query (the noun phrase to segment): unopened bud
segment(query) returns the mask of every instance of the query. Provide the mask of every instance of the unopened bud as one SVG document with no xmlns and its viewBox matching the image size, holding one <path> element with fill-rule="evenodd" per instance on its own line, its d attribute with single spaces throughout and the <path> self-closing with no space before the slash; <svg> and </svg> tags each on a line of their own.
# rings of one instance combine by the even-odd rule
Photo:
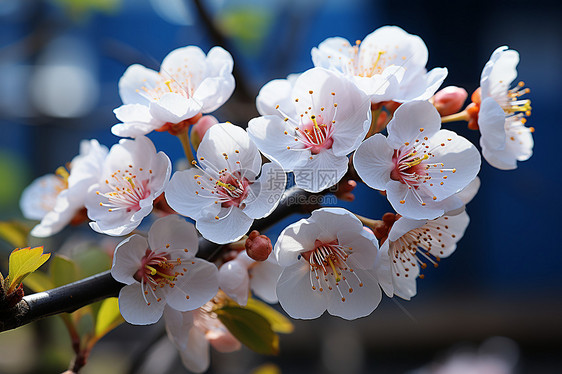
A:
<svg viewBox="0 0 562 374">
<path fill-rule="evenodd" d="M 355 197 L 353 193 L 352 192 L 355 188 L 357 186 L 357 182 L 353 180 L 342 180 L 337 186 L 337 191 L 334 192 L 334 195 L 338 198 L 344 201 L 350 202 L 354 201 Z"/>
<path fill-rule="evenodd" d="M 433 104 L 440 114 L 441 116 L 445 116 L 449 115 L 454 114 L 460 111 L 462 107 L 468 96 L 468 94 L 466 90 L 460 87 L 452 86 L 448 86 L 437 92 L 432 98 Z"/>
<path fill-rule="evenodd" d="M 214 116 L 210 115 L 206 115 L 201 117 L 198 121 L 192 128 L 190 137 L 191 143 L 196 151 L 201 142 L 207 130 L 211 127 L 219 122 Z"/>
<path fill-rule="evenodd" d="M 248 256 L 252 259 L 256 261 L 266 261 L 272 251 L 272 245 L 270 239 L 264 235 L 260 235 L 259 231 L 253 230 L 246 241 L 245 246 Z"/>
</svg>

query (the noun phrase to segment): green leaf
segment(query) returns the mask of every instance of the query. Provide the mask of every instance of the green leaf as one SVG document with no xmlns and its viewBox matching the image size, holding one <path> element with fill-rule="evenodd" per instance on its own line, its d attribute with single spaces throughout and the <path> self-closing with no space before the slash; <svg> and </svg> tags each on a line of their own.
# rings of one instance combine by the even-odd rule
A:
<svg viewBox="0 0 562 374">
<path fill-rule="evenodd" d="M 51 262 L 50 269 L 49 268 L 50 274 L 54 287 L 59 287 L 63 285 L 71 283 L 80 279 L 78 267 L 76 265 L 72 260 L 67 257 L 60 255 L 55 255 Z"/>
<path fill-rule="evenodd" d="M 293 325 L 290 320 L 273 308 L 267 304 L 257 300 L 251 297 L 246 304 L 245 309 L 251 310 L 257 313 L 266 319 L 270 324 L 273 331 L 279 333 L 291 333 L 294 329 Z"/>
<path fill-rule="evenodd" d="M 53 282 L 50 277 L 46 274 L 42 272 L 35 272 L 28 275 L 23 281 L 24 285 L 31 289 L 34 293 L 42 292 L 54 288 Z"/>
<path fill-rule="evenodd" d="M 16 249 L 10 254 L 9 261 L 9 276 L 8 274 L 9 282 L 8 293 L 12 291 L 22 282 L 25 277 L 36 270 L 49 259 L 51 253 L 43 254 L 43 247 L 37 247 L 33 248 L 27 247 L 28 248 Z"/>
<path fill-rule="evenodd" d="M 95 329 L 95 335 L 98 340 L 100 338 L 116 327 L 124 321 L 120 313 L 118 303 L 118 298 L 113 297 L 104 300 L 101 306 L 97 315 Z"/>
<path fill-rule="evenodd" d="M 25 247 L 27 243 L 27 239 L 30 229 L 29 227 L 22 223 L 17 221 L 2 221 L 0 224 L 0 237 L 7 242 L 13 247 L 19 247 L 17 248 Z"/>
<path fill-rule="evenodd" d="M 251 310 L 238 307 L 227 306 L 215 311 L 219 319 L 238 340 L 249 348 L 260 354 L 270 355 L 277 354 L 279 350 L 279 337 L 274 333 L 268 320 L 263 317 L 259 314 Z"/>
</svg>

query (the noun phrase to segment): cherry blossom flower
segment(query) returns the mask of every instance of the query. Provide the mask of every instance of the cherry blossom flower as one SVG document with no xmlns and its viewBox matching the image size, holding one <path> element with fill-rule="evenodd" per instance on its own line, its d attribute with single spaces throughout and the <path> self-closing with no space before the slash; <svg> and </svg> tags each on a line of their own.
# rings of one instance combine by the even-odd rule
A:
<svg viewBox="0 0 562 374">
<path fill-rule="evenodd" d="M 341 72 L 352 79 L 371 99 L 373 103 L 388 101 L 405 102 L 415 100 L 428 100 L 437 90 L 447 75 L 447 68 L 436 68 L 427 73 L 425 66 L 428 59 L 428 51 L 422 39 L 418 36 L 409 34 L 397 26 L 384 26 L 369 34 L 362 42 L 358 40 L 354 46 L 344 39 L 339 37 L 329 38 L 322 42 L 317 48 L 313 48 L 311 54 L 315 66 L 327 68 Z"/>
<path fill-rule="evenodd" d="M 152 210 L 154 200 L 162 194 L 171 174 L 171 163 L 168 157 L 162 152 L 157 153 L 153 143 L 147 138 L 142 135 L 133 140 L 123 139 L 112 147 L 103 165 L 103 170 L 97 183 L 89 187 L 86 205 L 88 216 L 92 221 L 90 225 L 94 231 L 109 235 L 116 236 L 126 235 L 135 229 Z"/>
<path fill-rule="evenodd" d="M 48 174 L 37 179 L 23 191 L 20 201 L 20 206 L 25 217 L 29 219 L 41 220 L 41 222 L 32 229 L 31 235 L 38 237 L 47 237 L 58 233 L 75 218 L 80 215 L 80 211 L 84 208 L 86 192 L 90 186 L 96 183 L 101 173 L 101 167 L 108 152 L 106 147 L 99 144 L 97 140 L 83 140 L 80 144 L 80 151 L 78 156 L 74 157 L 68 166 L 68 170 L 64 167 L 59 167 L 55 174 Z"/>
<path fill-rule="evenodd" d="M 348 319 L 353 319 L 369 315 L 377 306 L 381 299 L 380 283 L 388 294 L 392 294 L 391 280 L 382 278 L 374 269 L 376 265 L 383 269 L 391 265 L 379 266 L 377 262 L 390 260 L 378 249 L 378 243 L 373 233 L 363 229 L 361 222 L 350 212 L 340 208 L 323 208 L 314 211 L 309 219 L 303 219 L 287 227 L 280 235 L 275 246 L 274 251 L 279 264 L 284 268 L 277 285 L 277 296 L 282 307 L 292 318 L 309 319 L 318 317 L 327 309 L 329 314 Z"/>
<path fill-rule="evenodd" d="M 243 306 L 247 304 L 250 288 L 257 296 L 270 303 L 276 303 L 278 300 L 276 294 L 276 289 L 277 281 L 282 271 L 282 267 L 278 265 L 273 255 L 265 261 L 255 261 L 250 258 L 245 251 L 241 251 L 236 258 L 223 264 L 219 270 L 219 287 L 230 297 L 239 304 Z"/>
<path fill-rule="evenodd" d="M 372 188 L 386 191 L 387 198 L 395 210 L 403 216 L 414 219 L 431 219 L 439 217 L 447 211 L 460 207 L 458 200 L 450 197 L 468 185 L 476 176 L 480 168 L 480 156 L 478 151 L 469 141 L 453 132 L 441 129 L 440 117 L 436 109 L 427 101 L 414 101 L 400 106 L 388 126 L 388 137 L 376 134 L 363 142 L 356 151 L 353 159 L 355 169 L 363 181 Z"/>
<path fill-rule="evenodd" d="M 396 215 L 396 221 L 392 225 L 388 234 L 388 238 L 381 245 L 381 250 L 387 252 L 391 260 L 391 271 L 394 290 L 394 294 L 407 300 L 416 295 L 416 278 L 424 275 L 419 273 L 421 269 L 425 269 L 428 264 L 437 267 L 440 259 L 450 256 L 456 248 L 456 243 L 461 239 L 469 222 L 467 212 L 463 211 L 456 215 L 445 215 L 433 220 L 414 220 Z"/>
<path fill-rule="evenodd" d="M 115 135 L 123 137 L 135 137 L 146 134 L 154 130 L 170 130 L 181 131 L 184 125 L 194 124 L 202 113 L 209 113 L 220 107 L 232 95 L 235 85 L 232 73 L 233 63 L 231 55 L 221 47 L 213 47 L 206 56 L 200 48 L 193 46 L 187 46 L 173 51 L 163 60 L 160 73 L 137 64 L 130 66 L 119 81 L 119 92 L 124 105 L 114 110 L 118 119 L 124 122 L 113 126 L 112 131 Z"/>
<path fill-rule="evenodd" d="M 210 362 L 210 345 L 219 352 L 226 353 L 232 352 L 241 349 L 241 344 L 228 330 L 217 317 L 213 310 L 217 307 L 217 299 L 221 299 L 221 292 L 216 297 L 212 299 L 200 308 L 193 311 L 181 312 L 167 307 L 164 311 L 164 318 L 166 325 L 166 329 L 168 336 L 179 351 L 182 362 L 186 368 L 196 373 L 202 373 L 208 369 Z"/>
<path fill-rule="evenodd" d="M 294 83 L 294 87 L 289 91 L 288 87 L 277 96 L 271 94 L 272 89 L 283 84 L 279 82 L 264 86 L 258 97 L 259 108 L 268 115 L 252 119 L 249 123 L 248 132 L 251 138 L 268 158 L 277 160 L 285 170 L 294 172 L 296 185 L 308 191 L 319 192 L 335 184 L 343 177 L 348 167 L 347 155 L 356 149 L 367 133 L 371 120 L 370 104 L 368 98 L 349 81 L 343 78 L 340 74 L 319 68 L 314 68 L 300 75 Z M 274 106 L 275 112 L 270 112 Z M 283 95 L 291 93 L 289 97 Z"/>
<path fill-rule="evenodd" d="M 523 89 L 525 83 L 519 82 L 514 88 L 508 89 L 517 75 L 516 67 L 519 61 L 519 53 L 514 50 L 510 50 L 505 45 L 495 50 L 483 70 L 481 77 L 480 105 L 478 115 L 478 124 L 481 134 L 480 144 L 482 148 L 482 154 L 489 164 L 499 169 L 506 170 L 515 169 L 518 161 L 525 161 L 531 157 L 534 143 L 531 133 L 535 130 L 525 126 L 526 120 L 525 116 L 529 116 L 531 111 L 530 100 L 519 98 L 529 92 L 528 88 Z"/>
<path fill-rule="evenodd" d="M 197 229 L 207 239 L 220 244 L 236 241 L 246 234 L 254 219 L 265 217 L 275 209 L 285 189 L 286 181 L 286 174 L 278 163 L 274 161 L 261 165 L 261 156 L 256 146 L 250 139 L 245 131 L 239 127 L 228 123 L 216 124 L 208 129 L 198 149 L 198 166 L 187 170 L 175 172 L 166 190 L 165 196 L 170 206 L 178 213 L 195 219 Z"/>
<path fill-rule="evenodd" d="M 116 248 L 111 273 L 116 280 L 126 284 L 119 293 L 119 309 L 124 319 L 131 324 L 145 325 L 157 322 L 162 315 L 166 305 L 178 311 L 189 311 L 200 307 L 215 296 L 218 289 L 217 270 L 213 264 L 194 257 L 198 249 L 198 237 L 193 225 L 186 222 L 178 216 L 170 215 L 154 222 L 148 233 L 148 238 L 135 234 L 122 241 Z"/>
</svg>

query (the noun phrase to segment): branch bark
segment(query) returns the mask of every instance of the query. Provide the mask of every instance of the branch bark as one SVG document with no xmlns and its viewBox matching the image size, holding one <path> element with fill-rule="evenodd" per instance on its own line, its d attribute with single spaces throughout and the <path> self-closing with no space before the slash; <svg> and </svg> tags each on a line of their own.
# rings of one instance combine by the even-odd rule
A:
<svg viewBox="0 0 562 374">
<path fill-rule="evenodd" d="M 0 310 L 0 332 L 16 328 L 45 317 L 62 313 L 70 313 L 84 306 L 106 298 L 118 296 L 120 289 L 125 285 L 114 280 L 109 270 L 90 277 L 50 290 L 25 296 L 21 301 L 12 308 Z M 317 195 L 297 188 L 293 188 L 286 191 L 277 207 L 272 214 L 265 218 L 256 221 L 250 230 L 262 231 L 293 213 L 307 213 L 319 207 Z M 200 237 L 198 256 L 208 259 L 213 257 L 222 246 Z"/>
</svg>

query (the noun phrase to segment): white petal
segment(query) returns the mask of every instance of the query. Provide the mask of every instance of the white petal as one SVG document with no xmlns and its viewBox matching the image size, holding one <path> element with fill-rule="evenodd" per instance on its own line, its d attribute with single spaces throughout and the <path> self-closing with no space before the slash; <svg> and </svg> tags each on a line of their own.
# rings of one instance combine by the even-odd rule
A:
<svg viewBox="0 0 562 374">
<path fill-rule="evenodd" d="M 379 52 L 385 52 L 381 57 L 383 59 L 386 66 L 395 65 L 403 67 L 406 71 L 406 75 L 414 75 L 421 69 L 425 67 L 428 57 L 428 52 L 424 42 L 419 36 L 413 35 L 396 26 L 383 26 L 365 37 L 360 46 L 360 61 L 363 65 L 368 66 L 376 61 L 379 57 Z M 407 76 L 406 81 L 411 79 Z"/>
<path fill-rule="evenodd" d="M 205 214 L 216 216 L 220 210 L 220 204 L 215 204 L 211 196 L 210 192 L 201 190 L 201 188 L 197 183 L 195 176 L 203 174 L 200 170 L 195 168 L 189 168 L 189 169 L 175 172 L 172 177 L 165 191 L 165 197 L 170 207 L 180 214 L 191 218 L 197 220 Z M 195 192 L 199 192 L 200 196 Z"/>
<path fill-rule="evenodd" d="M 436 135 L 429 139 L 429 145 L 432 149 L 433 158 L 431 159 L 431 163 L 442 164 L 444 169 L 455 169 L 453 173 L 447 171 L 440 173 L 438 168 L 434 169 L 430 168 L 433 183 L 424 186 L 439 200 L 442 200 L 465 188 L 476 176 L 480 169 L 481 160 L 479 152 L 473 144 L 466 139 L 449 130 L 440 130 Z M 447 180 L 441 178 L 447 174 Z M 443 182 L 443 184 L 436 181 Z"/>
<path fill-rule="evenodd" d="M 393 118 L 387 126 L 388 132 L 388 144 L 396 150 L 407 142 L 413 144 L 414 139 L 423 136 L 430 137 L 440 129 L 441 125 L 441 117 L 433 105 L 426 101 L 413 101 L 401 105 L 394 114 Z"/>
<path fill-rule="evenodd" d="M 198 236 L 193 224 L 187 222 L 183 219 L 176 215 L 171 215 L 155 220 L 148 233 L 148 241 L 152 250 L 156 252 L 164 251 L 169 252 L 173 249 L 179 250 L 182 254 L 182 258 L 189 258 L 194 257 L 198 249 Z"/>
<path fill-rule="evenodd" d="M 314 249 L 314 243 L 320 233 L 322 232 L 320 226 L 305 219 L 302 219 L 297 222 L 287 227 L 282 231 L 275 244 L 274 250 L 277 261 L 281 266 L 288 266 L 293 264 L 297 261 L 300 253 Z"/>
<path fill-rule="evenodd" d="M 404 68 L 394 65 L 392 65 L 385 68 L 382 74 L 376 74 L 370 77 L 353 76 L 353 80 L 357 87 L 367 94 L 370 98 L 372 103 L 375 103 L 392 100 L 398 96 L 401 82 L 403 80 L 405 72 Z"/>
<path fill-rule="evenodd" d="M 380 286 L 388 297 L 392 297 L 394 293 L 393 277 L 391 265 L 391 260 L 389 254 L 388 248 L 389 240 L 386 240 L 383 244 L 378 252 L 376 261 L 375 262 L 374 270 L 372 272 L 376 278 Z"/>
<path fill-rule="evenodd" d="M 448 70 L 445 68 L 435 68 L 425 74 L 420 74 L 413 78 L 412 79 L 407 86 L 401 86 L 400 95 L 394 100 L 398 102 L 405 102 L 417 100 L 429 100 L 435 93 L 437 91 L 448 74 Z"/>
<path fill-rule="evenodd" d="M 269 82 L 261 88 L 256 99 L 256 107 L 261 116 L 270 115 L 282 116 L 276 108 L 278 104 L 280 108 L 287 115 L 293 117 L 296 115 L 293 104 L 290 98 L 293 86 L 289 80 L 285 79 L 277 79 Z"/>
<path fill-rule="evenodd" d="M 116 248 L 114 253 L 113 262 L 111 270 L 111 274 L 114 279 L 122 283 L 129 284 L 138 283 L 133 277 L 138 270 L 143 266 L 141 261 L 147 250 L 149 248 L 147 240 L 143 237 L 135 234 L 122 241 Z"/>
<path fill-rule="evenodd" d="M 203 373 L 208 369 L 210 362 L 210 347 L 205 335 L 202 331 L 194 327 L 189 330 L 187 347 L 179 352 L 183 364 L 186 368 L 195 373 Z"/>
<path fill-rule="evenodd" d="M 368 270 L 373 269 L 377 255 L 378 249 L 378 242 L 374 236 L 361 228 L 359 232 L 356 230 L 349 230 L 343 229 L 338 232 L 337 236 L 339 245 L 351 248 L 351 252 L 347 260 L 347 261 L 351 268 L 356 269 L 364 269 Z"/>
<path fill-rule="evenodd" d="M 179 123 L 196 115 L 201 111 L 201 104 L 196 100 L 192 99 L 188 99 L 182 95 L 170 92 L 165 94 L 156 102 L 152 102 L 149 107 L 151 116 L 162 123 Z"/>
<path fill-rule="evenodd" d="M 264 155 L 279 162 L 286 172 L 291 172 L 294 168 L 306 163 L 310 155 L 310 151 L 303 150 L 295 140 L 293 129 L 292 125 L 288 125 L 281 117 L 271 115 L 255 118 L 249 121 L 248 128 L 248 133 L 250 137 Z"/>
<path fill-rule="evenodd" d="M 229 123 L 219 123 L 208 129 L 198 149 L 197 156 L 200 161 L 202 156 L 205 161 L 214 166 L 216 170 L 226 169 L 231 172 L 241 170 L 250 170 L 255 176 L 259 173 L 261 166 L 261 157 L 257 147 L 250 139 L 246 131 L 239 127 Z M 229 157 L 225 159 L 224 153 Z"/>
<path fill-rule="evenodd" d="M 371 314 L 380 302 L 382 295 L 381 290 L 377 281 L 372 272 L 367 271 L 360 269 L 355 270 L 357 277 L 349 275 L 346 278 L 350 286 L 341 287 L 341 296 L 335 289 L 326 292 L 329 296 L 329 303 L 327 309 L 331 315 L 338 316 L 348 320 L 351 320 Z M 358 286 L 360 281 L 363 286 Z M 348 292 L 350 287 L 353 292 Z"/>
<path fill-rule="evenodd" d="M 249 292 L 250 282 L 246 266 L 239 261 L 233 260 L 222 265 L 219 271 L 219 287 L 229 296 L 235 300 L 238 304 L 243 306 L 247 304 Z"/>
<path fill-rule="evenodd" d="M 347 210 L 342 208 L 323 208 L 313 211 L 308 221 L 313 224 L 319 227 L 319 232 L 312 240 L 318 239 L 323 242 L 329 242 L 334 240 L 347 231 L 363 236 L 363 226 L 357 217 Z M 344 238 L 349 239 L 349 235 Z"/>
<path fill-rule="evenodd" d="M 304 260 L 284 269 L 279 279 L 277 286 L 277 294 L 280 304 L 287 314 L 293 318 L 300 319 L 311 319 L 319 317 L 326 309 L 328 301 L 326 295 L 318 291 L 314 291 L 310 282 L 310 275 L 308 263 Z"/>
<path fill-rule="evenodd" d="M 345 156 L 335 156 L 332 150 L 328 149 L 322 151 L 318 154 L 312 156 L 305 165 L 294 168 L 294 172 L 295 182 L 298 187 L 310 192 L 319 192 L 336 184 L 347 172 L 349 159 Z"/>
<path fill-rule="evenodd" d="M 127 69 L 119 81 L 119 94 L 124 104 L 141 104 L 146 106 L 150 103 L 151 99 L 147 97 L 143 88 L 150 88 L 156 86 L 161 79 L 157 72 L 140 65 L 134 64 Z"/>
<path fill-rule="evenodd" d="M 140 104 L 127 104 L 115 109 L 114 112 L 118 119 L 123 122 L 113 126 L 111 130 L 114 135 L 122 137 L 130 137 L 134 138 L 140 135 L 145 135 L 161 126 L 165 122 L 155 120 L 151 115 L 148 107 Z"/>
<path fill-rule="evenodd" d="M 479 128 L 482 135 L 480 141 L 483 146 L 492 150 L 500 150 L 504 149 L 506 141 L 505 124 L 505 113 L 499 104 L 492 98 L 487 98 L 482 101 L 480 108 L 478 122 Z"/>
<path fill-rule="evenodd" d="M 390 175 L 395 166 L 392 160 L 394 149 L 388 145 L 386 137 L 381 134 L 376 134 L 363 142 L 356 151 L 353 157 L 353 163 L 356 170 L 361 179 L 370 187 L 375 189 L 382 190 L 386 190 L 386 184 L 391 180 Z"/>
<path fill-rule="evenodd" d="M 440 201 L 433 201 L 430 197 L 426 196 L 425 202 L 425 206 L 423 205 L 415 198 L 411 192 L 408 192 L 408 188 L 405 184 L 392 180 L 387 185 L 386 192 L 388 200 L 396 212 L 408 218 L 417 219 L 431 219 L 436 218 L 444 214 L 444 209 Z M 404 203 L 400 203 L 403 199 Z"/>
<path fill-rule="evenodd" d="M 251 275 L 250 284 L 251 288 L 256 295 L 268 303 L 277 303 L 278 301 L 276 290 L 278 280 L 283 270 L 283 268 L 276 263 L 274 256 L 270 255 L 269 259 L 262 262 L 249 269 Z"/>
<path fill-rule="evenodd" d="M 119 294 L 119 309 L 121 314 L 126 321 L 132 324 L 139 325 L 144 325 L 156 323 L 161 317 L 166 304 L 163 302 L 157 302 L 150 291 L 146 297 L 150 305 L 148 305 L 143 298 L 140 284 L 138 282 L 126 286 L 122 288 Z"/>
<path fill-rule="evenodd" d="M 353 108 L 353 114 L 346 118 L 341 118 L 339 110 L 336 119 L 335 128 L 333 138 L 332 150 L 336 156 L 343 156 L 347 155 L 358 147 L 366 136 L 371 124 L 371 109 L 370 100 L 366 97 L 362 97 L 360 102 L 356 101 L 353 103 L 356 105 L 351 105 L 348 107 Z M 342 106 L 338 105 L 338 109 Z"/>
<path fill-rule="evenodd" d="M 395 221 L 390 230 L 388 234 L 388 240 L 392 242 L 396 241 L 405 234 L 410 231 L 420 227 L 424 225 L 428 221 L 423 219 L 419 220 L 406 218 L 407 217 L 402 217 Z"/>
<path fill-rule="evenodd" d="M 269 215 L 277 206 L 285 190 L 287 179 L 285 172 L 277 162 L 271 162 L 263 165 L 259 179 L 249 186 L 250 192 L 248 196 L 244 201 L 245 206 L 243 210 L 248 217 L 255 219 L 261 218 Z"/>
<path fill-rule="evenodd" d="M 346 39 L 339 37 L 333 37 L 325 40 L 319 44 L 318 48 L 313 48 L 311 52 L 313 62 L 316 67 L 332 68 L 342 72 L 349 59 L 353 57 L 353 49 L 350 44 Z"/>
<path fill-rule="evenodd" d="M 229 99 L 233 92 L 235 87 L 235 82 L 234 78 L 231 74 L 223 77 L 207 77 L 199 86 L 195 92 L 193 98 L 195 101 L 201 104 L 201 113 L 209 113 L 214 111 L 224 104 Z"/>
<path fill-rule="evenodd" d="M 186 312 L 180 312 L 168 306 L 166 306 L 163 314 L 167 335 L 179 351 L 185 349 L 188 343 L 189 330 L 194 327 L 194 321 L 193 314 L 195 313 L 190 311 Z"/>
<path fill-rule="evenodd" d="M 431 237 L 429 240 L 428 244 L 431 243 L 430 252 L 433 255 L 439 258 L 444 258 L 450 256 L 456 248 L 456 244 L 462 237 L 469 223 L 469 218 L 466 212 L 461 212 L 460 214 L 453 216 L 443 216 L 429 222 L 423 227 L 430 230 Z"/>
<path fill-rule="evenodd" d="M 236 207 L 232 207 L 230 208 L 222 208 L 220 213 L 217 216 L 222 218 L 218 219 L 214 217 L 201 217 L 197 219 L 196 227 L 203 237 L 218 244 L 224 244 L 233 242 L 239 239 L 248 232 L 253 221 L 253 219 L 249 217 L 240 209 Z"/>
<path fill-rule="evenodd" d="M 218 271 L 215 265 L 203 260 L 196 258 L 187 261 L 183 261 L 179 268 L 184 267 L 187 269 L 184 276 L 178 276 L 174 288 L 170 290 L 166 298 L 167 304 L 174 309 L 181 311 L 187 311 L 199 308 L 215 296 L 218 290 Z"/>
<path fill-rule="evenodd" d="M 61 178 L 53 174 L 48 174 L 34 180 L 29 186 L 24 189 L 20 199 L 20 208 L 26 219 L 40 220 L 50 211 L 54 208 L 56 198 L 61 188 L 65 187 Z"/>
</svg>

